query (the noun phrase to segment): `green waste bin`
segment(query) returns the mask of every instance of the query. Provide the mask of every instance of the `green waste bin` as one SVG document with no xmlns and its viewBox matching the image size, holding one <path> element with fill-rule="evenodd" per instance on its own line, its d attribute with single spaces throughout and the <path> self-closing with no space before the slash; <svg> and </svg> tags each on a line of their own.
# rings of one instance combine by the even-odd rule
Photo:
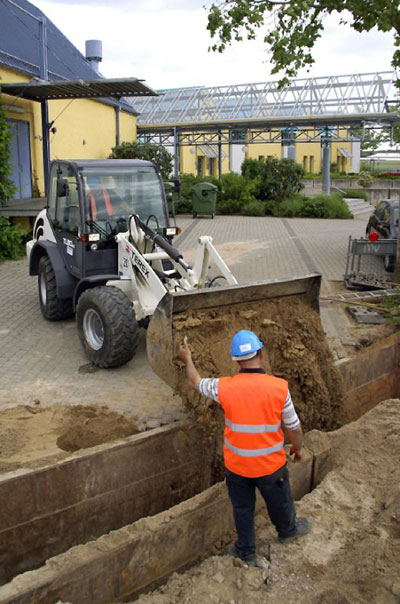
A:
<svg viewBox="0 0 400 604">
<path fill-rule="evenodd" d="M 194 184 L 191 190 L 193 210 L 193 219 L 199 214 L 209 214 L 213 219 L 215 214 L 216 208 L 217 192 L 218 188 L 214 185 L 207 182 Z"/>
<path fill-rule="evenodd" d="M 175 185 L 169 181 L 165 181 L 163 182 L 167 201 L 168 211 L 169 215 L 175 215 L 174 203 L 175 199 Z"/>
</svg>

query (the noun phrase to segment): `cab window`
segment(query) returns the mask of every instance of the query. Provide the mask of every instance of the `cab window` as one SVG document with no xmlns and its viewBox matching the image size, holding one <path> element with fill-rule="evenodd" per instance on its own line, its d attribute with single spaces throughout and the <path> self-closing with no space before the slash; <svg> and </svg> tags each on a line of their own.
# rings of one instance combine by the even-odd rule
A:
<svg viewBox="0 0 400 604">
<path fill-rule="evenodd" d="M 80 215 L 79 204 L 78 187 L 75 175 L 73 169 L 69 166 L 60 164 L 56 171 L 56 177 L 51 178 L 51 197 L 55 199 L 55 216 L 54 223 L 57 230 L 64 231 L 75 236 L 80 236 Z"/>
</svg>

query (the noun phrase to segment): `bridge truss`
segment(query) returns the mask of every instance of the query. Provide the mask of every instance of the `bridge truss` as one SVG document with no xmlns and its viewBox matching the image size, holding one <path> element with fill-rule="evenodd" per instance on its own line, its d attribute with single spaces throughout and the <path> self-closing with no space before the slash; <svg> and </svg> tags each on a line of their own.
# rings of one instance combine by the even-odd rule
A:
<svg viewBox="0 0 400 604">
<path fill-rule="evenodd" d="M 277 81 L 226 86 L 183 88 L 158 91 L 160 96 L 131 100 L 135 108 L 140 114 L 137 125 L 199 123 L 232 120 L 248 120 L 253 118 L 294 117 L 339 114 L 383 113 L 388 99 L 394 91 L 394 72 L 389 71 L 375 73 L 329 76 L 294 80 L 289 86 L 279 90 Z"/>
</svg>

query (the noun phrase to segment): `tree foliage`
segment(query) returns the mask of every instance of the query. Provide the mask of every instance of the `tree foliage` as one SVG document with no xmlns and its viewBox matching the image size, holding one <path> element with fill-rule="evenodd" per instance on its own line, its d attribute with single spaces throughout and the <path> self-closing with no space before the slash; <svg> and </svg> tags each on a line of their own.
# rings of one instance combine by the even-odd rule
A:
<svg viewBox="0 0 400 604">
<path fill-rule="evenodd" d="M 242 164 L 242 175 L 254 183 L 253 195 L 258 199 L 266 201 L 272 200 L 279 203 L 283 199 L 299 192 L 303 188 L 302 179 L 304 175 L 303 167 L 291 160 L 287 159 L 266 158 L 261 160 L 251 159 L 246 159 Z"/>
<path fill-rule="evenodd" d="M 17 190 L 10 178 L 11 171 L 10 162 L 10 143 L 11 135 L 6 121 L 4 109 L 1 104 L 1 97 L 0 100 L 0 207 L 7 204 L 7 200 L 11 199 Z"/>
<path fill-rule="evenodd" d="M 167 179 L 172 171 L 173 161 L 173 157 L 163 146 L 150 143 L 145 143 L 123 142 L 123 143 L 112 148 L 112 151 L 109 157 L 111 159 L 140 159 L 150 161 L 158 165 L 163 179 Z"/>
<path fill-rule="evenodd" d="M 18 259 L 23 253 L 23 243 L 24 235 L 26 235 L 25 231 L 17 225 L 12 225 L 9 217 L 4 216 L 0 216 L 0 261 Z"/>
<path fill-rule="evenodd" d="M 257 31 L 261 28 L 265 28 L 264 40 L 271 50 L 272 73 L 284 72 L 284 77 L 279 81 L 282 87 L 297 75 L 300 69 L 311 66 L 315 61 L 312 55 L 312 49 L 315 43 L 322 35 L 324 28 L 324 18 L 333 13 L 340 13 L 342 24 L 349 23 L 352 28 L 359 32 L 367 32 L 376 27 L 383 32 L 390 32 L 394 34 L 395 50 L 392 62 L 393 67 L 400 68 L 400 13 L 398 0 L 232 0 L 222 0 L 211 5 L 208 16 L 208 29 L 212 38 L 216 37 L 217 41 L 211 46 L 212 50 L 222 52 L 233 41 L 240 41 L 244 38 L 255 39 Z M 396 84 L 400 87 L 400 79 Z"/>
</svg>

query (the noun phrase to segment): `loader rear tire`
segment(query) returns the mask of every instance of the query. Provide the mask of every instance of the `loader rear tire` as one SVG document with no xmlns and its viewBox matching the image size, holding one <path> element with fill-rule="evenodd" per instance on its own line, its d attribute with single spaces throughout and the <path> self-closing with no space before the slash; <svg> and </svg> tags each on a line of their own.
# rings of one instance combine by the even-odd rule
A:
<svg viewBox="0 0 400 604">
<path fill-rule="evenodd" d="M 45 319 L 52 321 L 62 320 L 72 316 L 73 312 L 72 303 L 72 299 L 62 299 L 58 298 L 55 274 L 50 259 L 45 255 L 40 258 L 38 270 L 38 281 L 39 299 L 41 311 Z"/>
<path fill-rule="evenodd" d="M 109 368 L 121 366 L 132 359 L 137 349 L 138 341 L 138 326 L 133 308 L 132 303 L 122 290 L 113 286 L 99 286 L 83 292 L 79 298 L 76 314 L 78 332 L 81 343 L 89 360 L 95 365 L 102 368 Z"/>
</svg>

